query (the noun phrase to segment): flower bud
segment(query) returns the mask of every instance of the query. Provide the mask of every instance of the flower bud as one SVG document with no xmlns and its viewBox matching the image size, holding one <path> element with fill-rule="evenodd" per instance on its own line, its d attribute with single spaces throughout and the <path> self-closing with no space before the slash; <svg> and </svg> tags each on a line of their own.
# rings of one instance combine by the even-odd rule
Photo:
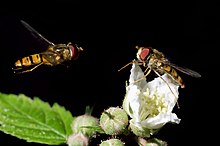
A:
<svg viewBox="0 0 220 146">
<path fill-rule="evenodd" d="M 144 128 L 140 125 L 139 127 L 137 123 L 135 124 L 134 125 L 133 120 L 131 120 L 130 123 L 130 125 L 129 125 L 131 129 L 131 130 L 136 136 L 143 137 L 150 137 L 150 133 L 152 131 L 146 128 Z"/>
<path fill-rule="evenodd" d="M 110 108 L 103 112 L 100 118 L 100 125 L 105 132 L 107 134 L 112 135 L 116 135 L 120 134 L 125 131 L 127 124 L 128 126 L 128 117 L 126 113 L 123 109 L 116 107 L 110 107 Z"/>
<path fill-rule="evenodd" d="M 75 118 L 72 124 L 72 127 L 73 133 L 81 133 L 86 136 L 90 137 L 94 135 L 96 131 L 94 130 L 96 129 L 91 127 L 97 127 L 99 126 L 98 119 L 90 115 L 86 114 L 76 117 L 76 120 Z"/>
<path fill-rule="evenodd" d="M 139 137 L 138 139 L 138 143 L 141 145 L 148 146 L 167 146 L 167 142 L 161 140 L 156 138 L 149 139 L 145 140 L 145 139 Z"/>
<path fill-rule="evenodd" d="M 108 139 L 110 140 L 102 141 L 103 142 L 99 145 L 102 146 L 124 146 L 124 144 L 121 140 L 117 139 Z"/>
<path fill-rule="evenodd" d="M 67 144 L 68 142 L 68 146 L 88 146 L 89 142 L 89 138 L 81 133 L 76 133 L 78 134 L 74 134 L 68 137 Z"/>
</svg>

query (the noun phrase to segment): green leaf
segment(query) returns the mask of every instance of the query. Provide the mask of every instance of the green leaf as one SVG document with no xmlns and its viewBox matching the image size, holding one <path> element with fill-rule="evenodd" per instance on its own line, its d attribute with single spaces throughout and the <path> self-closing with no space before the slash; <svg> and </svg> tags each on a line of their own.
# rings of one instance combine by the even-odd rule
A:
<svg viewBox="0 0 220 146">
<path fill-rule="evenodd" d="M 53 145 L 57 145 L 66 143 L 67 138 L 72 132 L 71 128 L 71 124 L 73 120 L 72 114 L 68 111 L 66 111 L 64 107 L 62 107 L 55 103 L 52 107 L 47 103 L 42 101 L 36 97 L 32 99 L 22 94 L 18 95 L 10 94 L 6 94 L 0 93 L 0 130 L 7 134 L 9 134 L 25 140 L 29 142 L 33 142 Z"/>
</svg>

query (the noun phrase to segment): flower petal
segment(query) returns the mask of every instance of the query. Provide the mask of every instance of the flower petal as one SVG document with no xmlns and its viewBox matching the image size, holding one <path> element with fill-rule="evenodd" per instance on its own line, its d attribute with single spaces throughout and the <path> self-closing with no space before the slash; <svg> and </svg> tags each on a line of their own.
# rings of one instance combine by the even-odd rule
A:
<svg viewBox="0 0 220 146">
<path fill-rule="evenodd" d="M 132 85 L 132 87 L 131 85 L 127 91 L 123 104 L 123 108 L 132 119 L 133 117 L 136 121 L 140 121 L 139 116 L 140 100 L 138 97 L 139 97 L 140 91 L 140 89 L 139 91 L 136 85 Z"/>
<path fill-rule="evenodd" d="M 144 77 L 144 74 L 142 70 L 139 66 L 134 63 L 130 72 L 131 72 L 129 80 L 129 84 L 126 88 L 126 93 L 125 98 L 123 103 L 123 107 L 126 112 L 127 112 L 130 117 L 135 119 L 136 121 L 140 121 L 139 112 L 140 108 L 140 104 L 141 102 L 139 97 L 140 91 L 140 89 L 144 87 L 146 83 L 147 83 L 145 79 L 138 81 L 140 82 L 134 82 Z"/>
<path fill-rule="evenodd" d="M 146 81 L 143 77 L 144 77 L 144 73 L 140 67 L 141 66 L 136 65 L 138 64 L 133 63 L 132 68 L 130 72 L 131 72 L 129 80 L 129 85 L 137 85 L 138 87 L 143 88 L 147 82 Z M 139 80 L 138 82 L 136 81 Z"/>
<path fill-rule="evenodd" d="M 141 122 L 141 125 L 146 128 L 153 129 L 158 129 L 165 125 L 166 123 L 170 122 L 178 124 L 180 123 L 180 119 L 178 118 L 176 114 L 172 113 L 162 113 L 164 114 L 160 114 L 154 117 L 150 117 L 145 120 Z"/>
</svg>

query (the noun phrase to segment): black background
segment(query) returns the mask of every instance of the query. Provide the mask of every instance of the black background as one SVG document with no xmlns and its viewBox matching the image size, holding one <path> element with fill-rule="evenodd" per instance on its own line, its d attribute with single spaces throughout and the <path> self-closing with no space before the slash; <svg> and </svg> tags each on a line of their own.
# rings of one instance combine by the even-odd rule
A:
<svg viewBox="0 0 220 146">
<path fill-rule="evenodd" d="M 17 4 L 13 3 L 6 6 L 1 5 L 3 11 L 0 16 L 0 51 L 0 92 L 5 93 L 12 93 L 16 94 L 23 93 L 28 96 L 32 97 L 36 96 L 51 104 L 56 102 L 63 106 L 75 116 L 83 114 L 84 110 L 87 105 L 94 106 L 93 116 L 99 117 L 102 111 L 111 106 L 120 106 L 122 102 L 125 92 L 125 81 L 129 78 L 130 66 L 120 72 L 116 71 L 121 67 L 132 60 L 136 57 L 135 45 L 144 46 L 150 46 L 156 48 L 164 53 L 170 61 L 180 66 L 184 66 L 194 70 L 200 73 L 203 77 L 198 79 L 182 74 L 181 75 L 186 83 L 186 89 L 180 89 L 180 97 L 179 102 L 181 109 L 174 109 L 174 111 L 182 121 L 179 125 L 168 124 L 158 133 L 158 137 L 168 142 L 169 145 L 196 144 L 202 144 L 214 142 L 212 138 L 212 130 L 217 130 L 217 117 L 214 113 L 217 109 L 218 90 L 214 87 L 218 87 L 218 73 L 219 63 L 218 59 L 219 41 L 219 17 L 217 11 L 218 8 L 216 4 L 202 2 L 198 3 L 174 3 L 170 2 L 156 3 L 122 3 L 104 2 L 90 3 L 80 2 L 80 3 L 65 1 L 48 1 L 50 3 L 29 1 L 29 2 Z M 12 72 L 11 68 L 16 60 L 27 55 L 43 51 L 44 49 L 36 39 L 21 25 L 20 20 L 24 20 L 44 36 L 54 43 L 66 43 L 70 42 L 75 43 L 84 48 L 77 61 L 71 62 L 69 68 L 61 66 L 54 67 L 42 66 L 30 73 L 17 75 Z M 0 132 L 0 144 L 35 145 L 40 145 L 42 144 L 28 143 L 22 140 Z"/>
</svg>

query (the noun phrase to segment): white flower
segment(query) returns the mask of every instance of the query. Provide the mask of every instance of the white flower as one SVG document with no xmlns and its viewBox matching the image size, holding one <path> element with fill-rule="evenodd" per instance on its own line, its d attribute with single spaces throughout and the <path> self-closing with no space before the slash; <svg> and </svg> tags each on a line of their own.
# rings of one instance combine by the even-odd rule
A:
<svg viewBox="0 0 220 146">
<path fill-rule="evenodd" d="M 179 85 L 173 82 L 167 74 L 165 74 L 160 77 L 155 78 L 153 81 L 147 83 L 142 70 L 137 64 L 133 64 L 130 75 L 129 84 L 126 88 L 126 93 L 125 98 L 123 102 L 123 108 L 131 118 L 130 122 L 130 126 L 134 133 L 134 128 L 145 132 L 144 136 L 148 136 L 169 122 L 175 123 L 179 124 L 180 120 L 175 113 L 171 113 L 177 101 L 178 95 L 178 91 Z M 142 78 L 144 79 L 137 82 L 136 81 Z M 161 77 L 164 79 L 162 81 Z"/>
</svg>

